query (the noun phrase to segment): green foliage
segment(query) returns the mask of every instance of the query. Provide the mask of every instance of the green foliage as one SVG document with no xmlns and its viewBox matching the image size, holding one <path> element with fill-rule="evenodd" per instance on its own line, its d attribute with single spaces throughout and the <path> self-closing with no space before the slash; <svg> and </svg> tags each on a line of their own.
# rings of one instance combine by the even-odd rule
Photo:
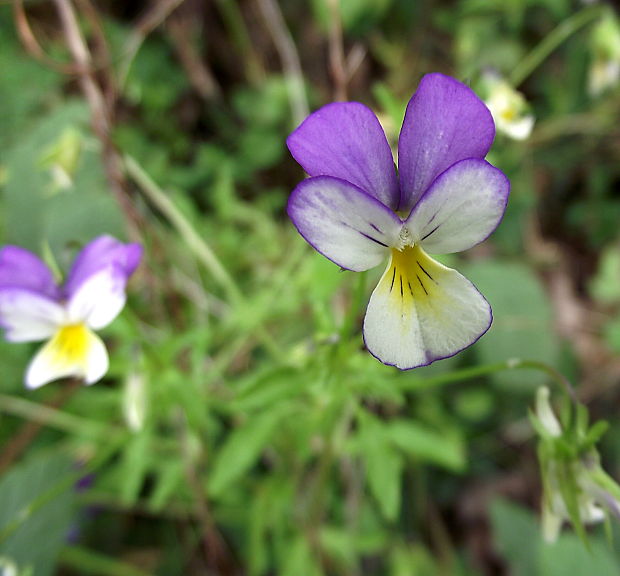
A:
<svg viewBox="0 0 620 576">
<path fill-rule="evenodd" d="M 54 563 L 72 528 L 77 530 L 77 517 L 75 503 L 75 495 L 71 487 L 64 482 L 70 477 L 70 463 L 64 455 L 53 452 L 45 454 L 40 454 L 6 474 L 0 481 L 0 557 L 11 558 L 21 570 L 30 569 L 34 575 L 47 576 L 53 574 Z M 51 491 L 51 498 L 42 501 Z"/>
<path fill-rule="evenodd" d="M 553 365 L 558 359 L 558 345 L 552 324 L 552 313 L 549 301 L 539 281 L 529 267 L 516 263 L 482 262 L 469 265 L 466 273 L 490 302 L 493 310 L 494 322 L 487 335 L 476 344 L 476 351 L 483 363 L 487 363 L 519 357 L 546 362 Z M 491 376 L 497 383 L 516 392 L 520 391 L 530 395 L 537 386 L 544 384 L 546 377 L 542 374 L 528 374 L 526 382 L 520 372 L 499 372 Z"/>
<path fill-rule="evenodd" d="M 278 2 L 297 49 L 311 109 L 328 102 L 339 74 L 334 9 L 340 10 L 348 97 L 377 109 L 391 144 L 395 146 L 407 103 L 422 73 L 438 70 L 459 77 L 478 91 L 488 67 L 510 80 L 516 69 L 522 76 L 517 83 L 537 119 L 531 139 L 517 143 L 498 133 L 489 160 L 511 177 L 511 199 L 501 227 L 478 250 L 442 259 L 472 280 L 493 306 L 494 326 L 470 351 L 405 374 L 380 364 L 364 350 L 361 329 L 364 309 L 381 269 L 358 275 L 343 271 L 308 247 L 285 216 L 287 195 L 304 174 L 288 155 L 284 141 L 297 121 L 291 116 L 290 70 L 295 56 L 263 22 L 258 2 L 187 3 L 149 23 L 150 3 L 95 3 L 99 22 L 82 13 L 79 21 L 94 57 L 94 79 L 102 85 L 110 75 L 116 96 L 110 143 L 140 166 L 158 190 L 151 195 L 127 163 L 123 178 L 139 218 L 146 259 L 129 287 L 127 309 L 102 335 L 110 352 L 111 367 L 103 382 L 65 396 L 62 381 L 36 391 L 23 391 L 23 374 L 36 345 L 0 342 L 0 444 L 18 452 L 0 478 L 0 530 L 15 527 L 0 545 L 0 554 L 35 574 L 217 574 L 218 553 L 247 575 L 471 576 L 497 552 L 514 576 L 612 575 L 617 559 L 597 534 L 590 539 L 591 555 L 573 534 L 563 534 L 554 546 L 543 545 L 536 517 L 528 510 L 498 500 L 490 508 L 493 542 L 469 534 L 471 519 L 488 515 L 478 495 L 509 477 L 531 482 L 532 436 L 525 417 L 526 399 L 557 370 L 586 372 L 593 413 L 613 410 L 613 379 L 599 381 L 570 341 L 560 344 L 547 287 L 558 261 L 569 263 L 575 290 L 600 324 L 587 327 L 605 354 L 620 351 L 620 257 L 618 251 L 618 87 L 593 97 L 587 88 L 594 52 L 590 35 L 603 12 L 596 5 L 577 9 L 569 0 L 414 2 L 407 0 Z M 112 193 L 90 110 L 74 74 L 61 74 L 23 50 L 9 4 L 0 4 L 0 231 L 3 242 L 29 247 L 66 273 L 78 247 L 103 232 L 123 238 L 128 221 Z M 66 64 L 71 58 L 52 4 L 25 2 L 29 22 L 47 57 Z M 547 455 L 571 457 L 589 452 L 600 439 L 605 425 L 589 426 L 583 410 L 570 421 L 584 433 L 555 443 Z M 134 375 L 142 380 L 145 418 L 138 426 L 125 420 L 127 380 Z M 81 494 L 67 487 L 74 460 L 94 467 L 93 486 Z M 574 469 L 566 465 L 558 473 L 570 514 L 579 516 Z M 600 469 L 594 480 L 618 500 L 614 480 Z M 195 86 L 206 75 L 213 76 L 218 89 L 207 97 Z M 66 543 L 67 530 L 84 517 L 78 543 Z M 109 45 L 109 59 L 97 38 L 97 22 Z M 41 426 L 20 449 L 30 425 Z M 213 254 L 224 272 L 218 273 L 208 255 Z M 21 513 L 42 498 L 29 517 Z M 597 263 L 595 272 L 581 263 Z"/>
<path fill-rule="evenodd" d="M 591 539 L 590 550 L 586 549 L 578 537 L 572 534 L 562 534 L 555 544 L 546 544 L 542 541 L 536 517 L 526 509 L 502 500 L 495 500 L 491 507 L 491 517 L 495 541 L 499 549 L 508 562 L 512 574 L 516 576 L 562 576 L 569 574 L 576 576 L 588 576 L 595 574 L 604 576 L 617 574 L 618 559 L 614 556 L 602 538 Z"/>
</svg>

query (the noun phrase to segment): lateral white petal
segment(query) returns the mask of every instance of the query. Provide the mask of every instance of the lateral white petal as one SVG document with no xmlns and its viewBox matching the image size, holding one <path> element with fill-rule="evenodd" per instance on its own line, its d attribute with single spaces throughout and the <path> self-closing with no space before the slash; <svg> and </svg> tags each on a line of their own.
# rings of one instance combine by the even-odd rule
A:
<svg viewBox="0 0 620 576">
<path fill-rule="evenodd" d="M 490 327 L 492 316 L 489 304 L 469 281 L 456 271 L 442 265 L 429 257 L 417 246 L 402 251 L 392 250 L 392 257 L 388 266 L 370 299 L 364 322 L 364 338 L 368 350 L 383 363 L 403 369 L 409 369 L 429 364 L 434 361 L 454 355 L 475 342 Z"/>
<path fill-rule="evenodd" d="M 502 172 L 483 160 L 475 159 L 468 159 L 457 163 L 440 175 L 416 205 L 405 223 L 416 243 L 420 244 L 428 253 L 443 254 L 462 251 L 472 247 L 487 238 L 499 224 L 506 208 L 510 188 L 509 181 Z"/>
<path fill-rule="evenodd" d="M 5 330 L 5 336 L 7 340 L 14 342 L 38 341 L 51 337 L 65 318 L 65 311 L 59 303 L 37 292 L 21 288 L 0 288 L 0 324 Z"/>
<path fill-rule="evenodd" d="M 381 263 L 387 255 L 389 247 L 397 244 L 402 223 L 396 214 L 376 199 L 347 181 L 327 176 L 320 176 L 307 179 L 299 184 L 290 196 L 288 204 L 288 214 L 302 236 L 319 252 L 343 268 L 355 271 L 367 270 Z"/>
<path fill-rule="evenodd" d="M 47 342 L 37 353 L 31 362 L 26 372 L 25 381 L 26 386 L 31 389 L 38 388 L 54 380 L 67 377 L 75 377 L 83 379 L 86 384 L 91 384 L 97 381 L 108 371 L 108 357 L 105 346 L 99 337 L 84 326 L 73 325 L 68 327 L 61 328 L 52 339 Z"/>
<path fill-rule="evenodd" d="M 72 322 L 83 322 L 95 330 L 100 329 L 106 326 L 120 313 L 126 301 L 125 289 L 127 278 L 123 271 L 118 266 L 112 265 L 105 268 L 85 281 L 70 298 L 67 305 L 69 318 Z"/>
</svg>

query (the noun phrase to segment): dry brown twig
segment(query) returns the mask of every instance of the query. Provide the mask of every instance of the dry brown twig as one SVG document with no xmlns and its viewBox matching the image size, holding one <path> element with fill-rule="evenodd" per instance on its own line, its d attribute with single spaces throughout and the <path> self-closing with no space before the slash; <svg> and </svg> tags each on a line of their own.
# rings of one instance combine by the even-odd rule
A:
<svg viewBox="0 0 620 576">
<path fill-rule="evenodd" d="M 195 35 L 191 33 L 191 29 L 194 23 L 190 17 L 181 14 L 177 14 L 168 21 L 167 29 L 178 58 L 186 73 L 193 87 L 200 96 L 206 100 L 218 99 L 221 95 L 221 89 L 210 70 L 202 59 L 193 41 Z"/>
<path fill-rule="evenodd" d="M 337 101 L 347 101 L 347 89 L 348 77 L 346 69 L 343 41 L 342 23 L 340 9 L 339 0 L 327 0 L 330 17 L 330 23 L 328 40 L 329 52 L 329 65 L 331 74 L 334 84 L 334 99 Z"/>
<path fill-rule="evenodd" d="M 309 107 L 305 91 L 304 80 L 298 52 L 290 32 L 287 27 L 279 6 L 275 0 L 257 0 L 258 7 L 267 28 L 273 40 L 281 61 L 283 70 L 286 77 L 290 104 L 294 121 L 297 125 L 302 122 L 309 113 Z"/>
<path fill-rule="evenodd" d="M 151 9 L 146 12 L 138 21 L 134 27 L 129 38 L 125 44 L 123 62 L 120 67 L 119 77 L 119 81 L 121 85 L 125 84 L 132 63 L 141 46 L 150 33 L 161 25 L 185 0 L 162 0 L 154 3 Z"/>
<path fill-rule="evenodd" d="M 129 238 L 135 241 L 140 239 L 141 218 L 129 196 L 127 183 L 122 167 L 121 159 L 112 142 L 110 133 L 111 125 L 111 105 L 106 100 L 94 74 L 91 55 L 81 32 L 75 11 L 70 0 L 53 0 L 59 16 L 66 44 L 73 59 L 79 70 L 78 77 L 79 86 L 90 108 L 92 127 L 102 146 L 102 158 L 109 184 L 118 202 L 126 217 L 127 229 Z"/>
</svg>

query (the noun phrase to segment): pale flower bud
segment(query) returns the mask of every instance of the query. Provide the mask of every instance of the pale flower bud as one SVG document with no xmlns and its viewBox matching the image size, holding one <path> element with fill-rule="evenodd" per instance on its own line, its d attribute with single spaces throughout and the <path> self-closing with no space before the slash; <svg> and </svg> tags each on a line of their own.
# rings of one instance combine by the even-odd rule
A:
<svg viewBox="0 0 620 576">
<path fill-rule="evenodd" d="M 125 420 L 127 425 L 132 431 L 137 432 L 143 428 L 147 409 L 147 395 L 145 378 L 143 372 L 132 371 L 126 379 L 125 382 L 123 400 L 123 411 Z"/>
</svg>

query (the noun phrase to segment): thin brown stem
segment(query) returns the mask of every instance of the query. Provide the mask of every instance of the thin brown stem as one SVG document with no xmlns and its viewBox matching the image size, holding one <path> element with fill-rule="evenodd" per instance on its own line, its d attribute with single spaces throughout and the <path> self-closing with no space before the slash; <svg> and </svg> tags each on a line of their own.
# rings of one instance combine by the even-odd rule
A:
<svg viewBox="0 0 620 576">
<path fill-rule="evenodd" d="M 221 89 L 207 65 L 203 61 L 195 44 L 195 36 L 192 32 L 194 22 L 186 16 L 177 15 L 169 20 L 167 29 L 178 58 L 196 92 L 205 100 L 212 100 L 221 96 Z"/>
<path fill-rule="evenodd" d="M 343 43 L 342 23 L 340 9 L 339 0 L 327 0 L 330 16 L 330 22 L 328 42 L 329 48 L 329 59 L 330 71 L 334 84 L 334 99 L 337 101 L 347 101 L 347 88 L 348 76 L 346 67 Z"/>
<path fill-rule="evenodd" d="M 29 55 L 42 64 L 62 74 L 72 75 L 79 74 L 81 70 L 79 65 L 68 63 L 59 62 L 49 57 L 38 41 L 32 29 L 23 4 L 23 0 L 14 0 L 13 7 L 13 11 L 15 26 L 22 45 Z"/>
<path fill-rule="evenodd" d="M 141 46 L 150 33 L 162 24 L 170 15 L 175 10 L 182 4 L 184 0 L 163 0 L 154 3 L 152 7 L 140 18 L 134 27 L 124 47 L 124 60 L 121 66 L 121 70 L 119 75 L 121 84 L 124 84 L 128 73 L 132 63 Z"/>
<path fill-rule="evenodd" d="M 305 91 L 304 82 L 300 60 L 296 47 L 290 32 L 287 27 L 280 8 L 275 0 L 256 0 L 265 24 L 271 35 L 279 55 L 287 82 L 290 104 L 294 121 L 297 125 L 308 115 L 309 109 Z"/>
<path fill-rule="evenodd" d="M 202 483 L 196 470 L 195 458 L 191 444 L 191 440 L 187 432 L 187 426 L 184 416 L 180 414 L 182 432 L 181 439 L 183 451 L 186 477 L 194 498 L 196 515 L 201 529 L 205 552 L 205 560 L 210 568 L 214 569 L 216 573 L 225 576 L 234 575 L 237 571 L 231 554 L 227 544 L 219 532 L 212 517 Z"/>
<path fill-rule="evenodd" d="M 102 146 L 102 158 L 108 181 L 114 194 L 126 217 L 129 239 L 140 240 L 141 219 L 129 196 L 127 185 L 121 165 L 121 160 L 112 142 L 110 134 L 111 122 L 111 109 L 106 102 L 101 89 L 96 80 L 93 72 L 91 56 L 80 29 L 75 11 L 70 0 L 53 0 L 60 18 L 66 43 L 74 61 L 80 71 L 78 78 L 80 87 L 90 109 L 93 129 Z"/>
</svg>

